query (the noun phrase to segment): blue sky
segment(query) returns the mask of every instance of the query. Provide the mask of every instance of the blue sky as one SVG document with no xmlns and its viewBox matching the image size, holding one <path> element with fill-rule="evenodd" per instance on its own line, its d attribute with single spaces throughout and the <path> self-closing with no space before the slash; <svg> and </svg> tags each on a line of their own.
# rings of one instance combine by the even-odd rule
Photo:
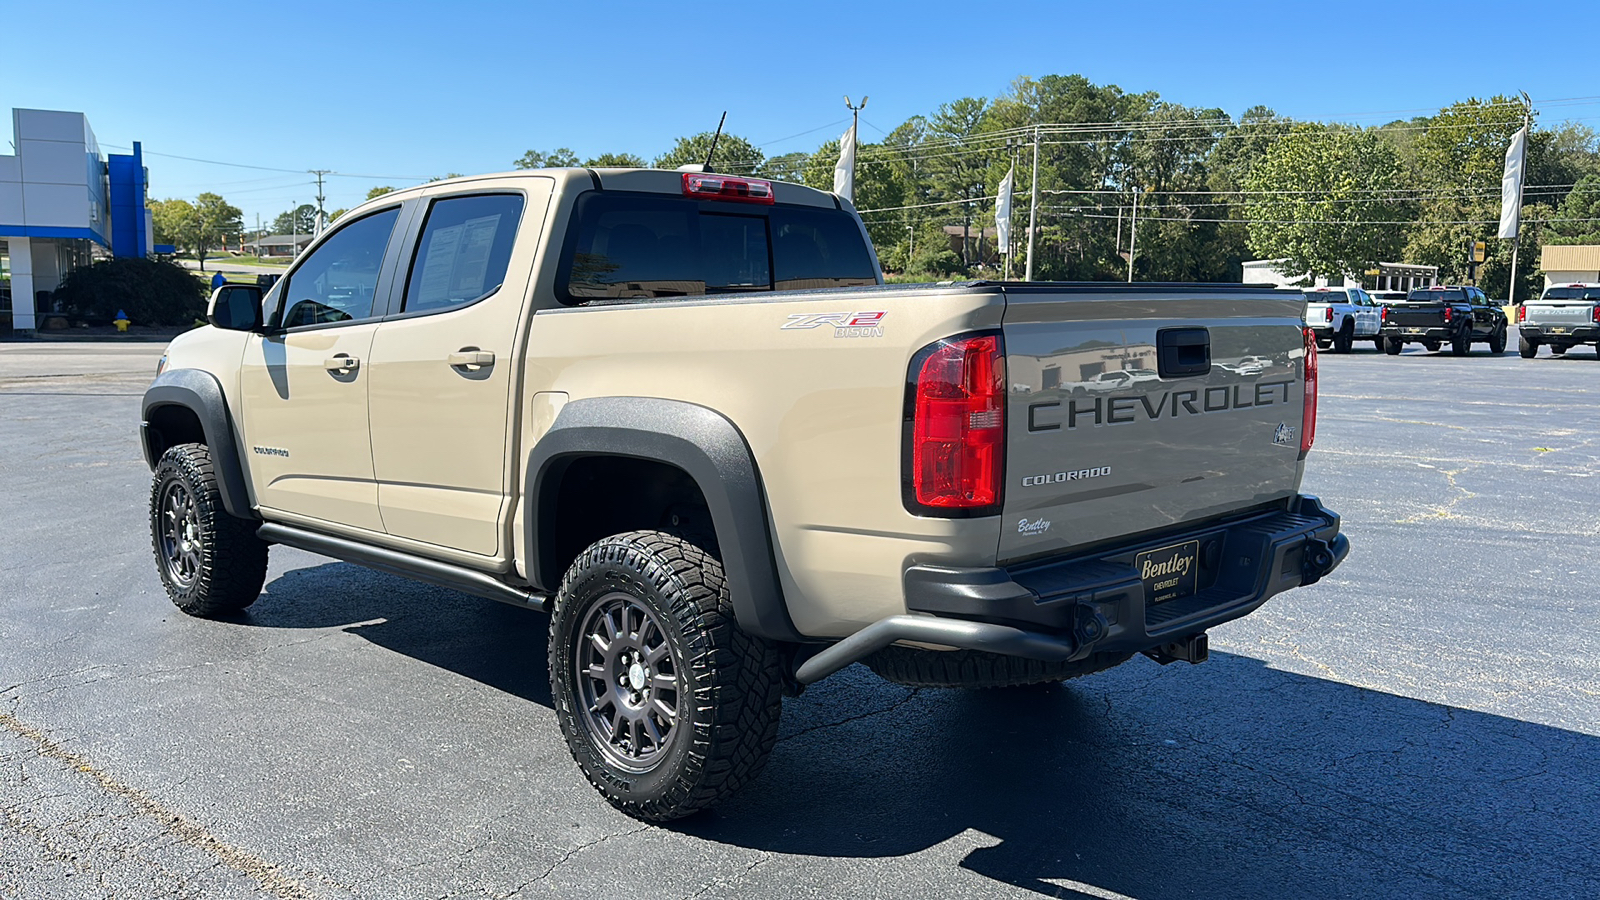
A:
<svg viewBox="0 0 1600 900">
<path fill-rule="evenodd" d="M 1498 21 L 1503 5 L 1484 3 L 1237 3 L 803 3 L 569 4 L 456 2 L 152 3 L 6 3 L 0 7 L 0 106 L 84 111 L 108 152 L 140 139 L 146 151 L 293 171 L 282 173 L 149 156 L 153 197 L 189 197 L 213 189 L 254 217 L 270 217 L 315 193 L 305 169 L 330 168 L 327 209 L 352 206 L 375 184 L 406 185 L 433 175 L 505 170 L 525 149 L 569 146 L 581 155 L 626 150 L 648 158 L 668 148 L 674 137 L 712 128 L 725 108 L 729 130 L 760 144 L 769 155 L 813 148 L 841 132 L 848 117 L 841 97 L 869 95 L 862 138 L 872 141 L 907 118 L 961 96 L 996 96 L 1020 75 L 1075 74 L 1192 106 L 1218 106 L 1234 115 L 1259 102 L 1287 115 L 1374 124 L 1431 110 L 1457 99 L 1526 90 L 1549 124 L 1569 118 L 1600 128 L 1600 82 L 1584 56 L 1600 29 L 1600 2 L 1522 3 L 1508 26 Z"/>
</svg>

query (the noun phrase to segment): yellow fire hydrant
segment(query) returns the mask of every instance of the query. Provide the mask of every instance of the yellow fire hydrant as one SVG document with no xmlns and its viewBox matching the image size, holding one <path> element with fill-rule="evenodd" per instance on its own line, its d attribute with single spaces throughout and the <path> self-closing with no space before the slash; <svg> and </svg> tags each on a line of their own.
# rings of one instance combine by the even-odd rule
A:
<svg viewBox="0 0 1600 900">
<path fill-rule="evenodd" d="M 130 324 L 131 324 L 124 311 L 119 309 L 117 316 L 113 321 L 119 333 L 126 333 Z"/>
</svg>

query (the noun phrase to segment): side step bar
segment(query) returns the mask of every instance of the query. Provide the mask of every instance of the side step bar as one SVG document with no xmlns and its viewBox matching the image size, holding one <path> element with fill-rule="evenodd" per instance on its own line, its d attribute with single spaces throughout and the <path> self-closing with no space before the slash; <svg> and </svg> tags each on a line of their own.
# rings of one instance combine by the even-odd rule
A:
<svg viewBox="0 0 1600 900">
<path fill-rule="evenodd" d="M 391 549 L 377 547 L 277 523 L 265 523 L 258 528 L 257 535 L 264 540 L 331 557 L 385 572 L 524 608 L 548 612 L 550 596 L 515 588 L 485 573 Z"/>
</svg>

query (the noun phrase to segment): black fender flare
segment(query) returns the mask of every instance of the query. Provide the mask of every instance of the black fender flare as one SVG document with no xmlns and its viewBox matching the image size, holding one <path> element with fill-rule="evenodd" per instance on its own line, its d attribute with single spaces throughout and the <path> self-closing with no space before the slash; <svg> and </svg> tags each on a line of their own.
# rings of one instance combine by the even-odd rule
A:
<svg viewBox="0 0 1600 900">
<path fill-rule="evenodd" d="M 211 455 L 224 508 L 232 516 L 249 519 L 258 518 L 251 504 L 243 465 L 224 394 L 220 384 L 212 373 L 197 369 L 171 369 L 161 374 L 145 392 L 141 408 L 141 435 L 145 459 L 151 470 L 155 468 L 160 456 L 157 451 L 159 436 L 150 422 L 152 412 L 162 407 L 177 406 L 191 411 L 198 419 Z"/>
<path fill-rule="evenodd" d="M 525 527 L 519 538 L 530 581 L 537 588 L 554 592 L 564 574 L 556 569 L 550 542 L 539 542 L 540 528 L 560 528 L 554 521 L 558 490 L 545 488 L 558 480 L 567 462 L 583 457 L 616 456 L 656 461 L 679 467 L 698 485 L 710 510 L 739 627 L 752 635 L 779 641 L 804 641 L 789 617 L 778 576 L 762 485 L 752 451 L 734 423 L 713 409 L 681 401 L 635 397 L 578 399 L 564 405 L 551 428 L 530 451 L 525 482 Z"/>
</svg>

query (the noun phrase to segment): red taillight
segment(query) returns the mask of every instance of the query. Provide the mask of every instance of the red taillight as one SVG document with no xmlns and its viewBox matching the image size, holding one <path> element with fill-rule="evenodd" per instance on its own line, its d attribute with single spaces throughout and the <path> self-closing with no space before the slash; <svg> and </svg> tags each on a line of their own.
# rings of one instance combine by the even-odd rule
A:
<svg viewBox="0 0 1600 900">
<path fill-rule="evenodd" d="M 723 175 L 700 173 L 684 173 L 682 177 L 684 195 L 706 199 L 767 204 L 775 203 L 772 182 L 761 179 L 732 177 Z"/>
<path fill-rule="evenodd" d="M 1380 308 L 1380 323 L 1387 323 L 1390 315 L 1389 307 L 1385 306 Z"/>
<path fill-rule="evenodd" d="M 1325 311 L 1326 315 L 1326 321 L 1330 323 L 1334 320 L 1334 313 L 1331 306 Z"/>
<path fill-rule="evenodd" d="M 1304 333 L 1305 356 L 1304 363 L 1304 399 L 1300 449 L 1300 458 L 1304 458 L 1312 447 L 1315 439 L 1316 425 L 1318 409 L 1318 371 L 1317 352 L 1315 335 L 1307 328 Z"/>
<path fill-rule="evenodd" d="M 1453 321 L 1453 308 L 1449 306 L 1445 306 L 1443 312 L 1443 318 L 1446 323 Z"/>
<path fill-rule="evenodd" d="M 1592 311 L 1592 318 L 1596 323 L 1600 323 L 1600 304 L 1597 304 Z M 1519 311 L 1519 321 L 1521 321 L 1520 310 Z"/>
<path fill-rule="evenodd" d="M 1524 322 L 1526 318 L 1526 310 L 1524 306 L 1519 306 L 1517 309 L 1517 316 L 1516 321 L 1520 323 Z M 1597 320 L 1600 320 L 1600 307 L 1596 307 Z"/>
<path fill-rule="evenodd" d="M 916 506 L 937 510 L 973 510 L 1000 504 L 1004 445 L 1005 369 L 1001 339 L 996 333 L 952 339 L 935 345 L 913 372 L 915 380 L 914 408 L 910 439 L 910 498 Z"/>
</svg>

